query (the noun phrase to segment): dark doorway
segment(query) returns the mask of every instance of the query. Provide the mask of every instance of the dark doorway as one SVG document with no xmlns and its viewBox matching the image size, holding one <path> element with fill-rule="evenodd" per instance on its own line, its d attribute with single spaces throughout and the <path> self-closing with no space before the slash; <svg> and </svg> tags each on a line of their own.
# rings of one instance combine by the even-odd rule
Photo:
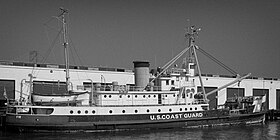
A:
<svg viewBox="0 0 280 140">
<path fill-rule="evenodd" d="M 276 109 L 279 110 L 280 110 L 280 89 L 277 89 L 276 92 Z"/>
<path fill-rule="evenodd" d="M 268 109 L 269 109 L 269 89 L 253 89 L 253 96 L 262 96 L 266 95 L 266 99 L 265 108 Z"/>
<path fill-rule="evenodd" d="M 2 80 L 1 78 L 0 83 L 0 100 L 6 100 L 4 96 L 4 92 L 5 90 L 8 99 L 15 99 L 15 80 Z"/>
<path fill-rule="evenodd" d="M 229 99 L 239 97 L 244 97 L 245 95 L 245 94 L 244 90 L 245 92 L 244 88 L 227 88 L 227 92 L 226 90 L 227 94 L 227 99 Z"/>
<path fill-rule="evenodd" d="M 207 96 L 207 97 L 209 101 L 209 107 L 210 109 L 217 108 L 217 92 L 216 92 L 212 94 Z M 218 88 L 216 87 L 205 87 L 205 92 L 207 93 L 216 89 Z M 198 92 L 201 92 L 202 90 L 200 86 L 198 86 L 197 89 Z"/>
</svg>

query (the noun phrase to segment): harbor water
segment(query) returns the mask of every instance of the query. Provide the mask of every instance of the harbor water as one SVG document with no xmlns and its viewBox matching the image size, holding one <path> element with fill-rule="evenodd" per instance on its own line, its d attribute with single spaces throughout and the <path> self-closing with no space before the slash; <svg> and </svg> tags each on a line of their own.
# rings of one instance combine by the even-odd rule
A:
<svg viewBox="0 0 280 140">
<path fill-rule="evenodd" d="M 35 140 L 39 139 L 44 140 L 53 140 L 57 139 L 62 140 L 93 140 L 97 139 L 114 140 L 139 140 L 143 139 L 162 140 L 170 139 L 181 140 L 193 139 L 202 140 L 216 139 L 223 140 L 229 140 L 233 139 L 242 140 L 280 140 L 280 120 L 277 121 L 269 121 L 264 124 L 235 126 L 222 126 L 205 128 L 171 129 L 148 130 L 126 131 L 97 132 L 82 132 L 60 133 L 18 133 L 6 132 L 0 131 L 0 140 L 14 140 L 18 139 L 23 140 Z"/>
</svg>

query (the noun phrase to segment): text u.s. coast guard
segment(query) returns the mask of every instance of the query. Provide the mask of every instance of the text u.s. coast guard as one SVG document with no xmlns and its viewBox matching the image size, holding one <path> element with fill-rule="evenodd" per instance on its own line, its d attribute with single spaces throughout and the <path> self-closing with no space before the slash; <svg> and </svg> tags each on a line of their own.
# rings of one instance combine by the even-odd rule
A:
<svg viewBox="0 0 280 140">
<path fill-rule="evenodd" d="M 198 118 L 203 117 L 203 113 L 199 112 L 201 113 L 192 113 L 176 114 L 171 114 L 155 115 L 150 115 L 150 120 L 163 120 L 174 119 L 189 118 Z"/>
</svg>

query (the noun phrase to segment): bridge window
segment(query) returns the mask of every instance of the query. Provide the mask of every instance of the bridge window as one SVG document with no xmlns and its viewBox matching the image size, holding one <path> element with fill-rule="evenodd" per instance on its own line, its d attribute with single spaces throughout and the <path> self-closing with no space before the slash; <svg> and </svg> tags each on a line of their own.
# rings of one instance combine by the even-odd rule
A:
<svg viewBox="0 0 280 140">
<path fill-rule="evenodd" d="M 169 80 L 166 80 L 166 85 L 169 85 Z"/>
<path fill-rule="evenodd" d="M 171 85 L 174 85 L 175 84 L 174 80 L 171 80 Z"/>
</svg>

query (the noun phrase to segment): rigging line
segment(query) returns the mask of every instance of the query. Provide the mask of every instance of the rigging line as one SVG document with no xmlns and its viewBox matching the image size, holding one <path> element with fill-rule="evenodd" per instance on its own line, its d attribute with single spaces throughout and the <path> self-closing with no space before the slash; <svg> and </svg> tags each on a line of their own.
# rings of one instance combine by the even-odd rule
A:
<svg viewBox="0 0 280 140">
<path fill-rule="evenodd" d="M 239 74 L 234 70 L 229 67 L 220 61 L 210 54 L 205 51 L 201 48 L 198 49 L 198 50 L 211 59 L 219 65 L 226 69 L 227 70 L 231 73 L 235 75 Z"/>
<path fill-rule="evenodd" d="M 208 53 L 202 49 L 201 48 L 202 53 L 203 53 L 209 57 L 210 58 L 217 63 L 220 63 L 218 64 L 224 67 L 224 68 L 232 72 L 234 73 L 232 74 L 237 74 L 237 72 L 236 72 L 232 69 L 230 68 L 220 61 L 213 56 Z"/>
<path fill-rule="evenodd" d="M 216 59 L 212 57 L 212 56 L 201 50 L 199 51 L 209 58 L 215 62 L 219 65 L 221 66 L 228 71 L 233 74 L 234 74 L 236 73 L 222 63 L 220 62 Z"/>
<path fill-rule="evenodd" d="M 82 62 L 86 62 L 81 60 L 83 59 L 78 55 L 78 52 L 70 36 L 69 37 L 70 43 L 72 47 L 73 48 L 75 53 L 78 58 L 80 64 L 83 65 L 85 64 Z"/>
<path fill-rule="evenodd" d="M 55 38 L 53 42 L 52 42 L 50 47 L 47 51 L 46 55 L 43 57 L 42 62 L 42 63 L 46 63 L 45 62 L 52 50 L 55 46 L 55 44 L 58 39 L 60 34 L 61 34 L 62 30 L 62 27 L 61 29 Z"/>
<path fill-rule="evenodd" d="M 153 79 L 148 83 L 151 83 L 156 79 L 162 74 L 176 61 L 186 52 L 191 48 L 189 47 L 188 47 L 181 52 L 174 58 L 171 60 L 165 65 L 164 66 L 165 68 Z"/>
<path fill-rule="evenodd" d="M 165 69 L 165 67 L 168 67 L 177 60 L 179 59 L 177 58 L 180 58 L 185 52 L 189 50 L 189 47 L 186 48 L 173 58 L 161 68 Z"/>
</svg>

